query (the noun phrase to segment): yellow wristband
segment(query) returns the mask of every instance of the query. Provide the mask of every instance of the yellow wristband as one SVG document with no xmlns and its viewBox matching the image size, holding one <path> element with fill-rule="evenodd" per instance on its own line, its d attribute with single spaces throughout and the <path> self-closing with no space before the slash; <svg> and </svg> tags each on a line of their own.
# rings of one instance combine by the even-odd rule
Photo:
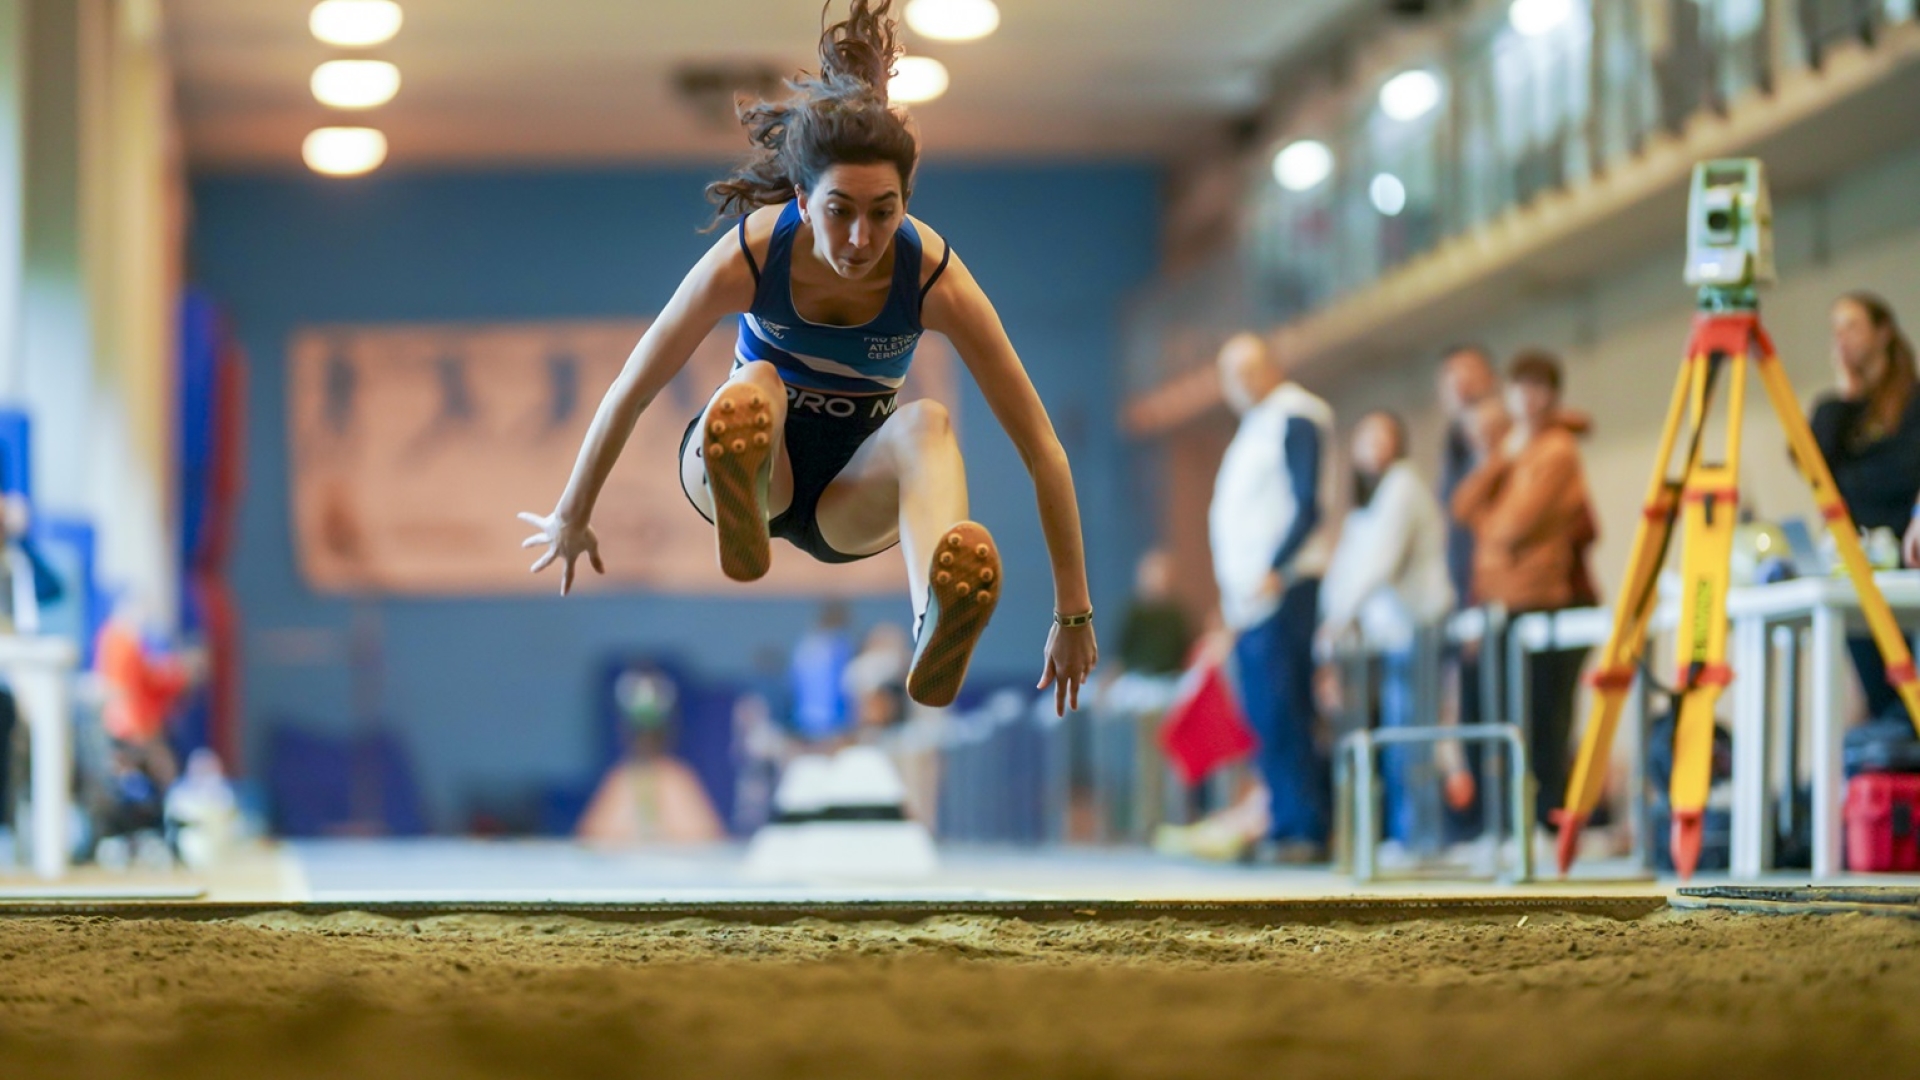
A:
<svg viewBox="0 0 1920 1080">
<path fill-rule="evenodd" d="M 1054 614 L 1054 621 L 1059 627 L 1070 628 L 1091 624 L 1094 612 L 1090 609 L 1083 614 L 1069 615 L 1063 615 L 1056 610 Z"/>
</svg>

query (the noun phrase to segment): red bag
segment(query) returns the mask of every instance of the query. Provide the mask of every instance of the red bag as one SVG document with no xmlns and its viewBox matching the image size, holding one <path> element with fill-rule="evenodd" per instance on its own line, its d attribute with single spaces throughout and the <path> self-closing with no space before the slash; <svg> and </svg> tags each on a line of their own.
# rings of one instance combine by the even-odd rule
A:
<svg viewBox="0 0 1920 1080">
<path fill-rule="evenodd" d="M 1845 828 L 1847 869 L 1857 872 L 1912 872 L 1920 869 L 1920 774 L 1864 773 L 1854 776 L 1848 784 L 1843 813 Z"/>
<path fill-rule="evenodd" d="M 1248 755 L 1259 745 L 1227 681 L 1221 663 L 1209 663 L 1197 673 L 1198 677 L 1166 713 L 1159 734 L 1160 745 L 1184 783 L 1193 785 L 1217 768 Z"/>
</svg>

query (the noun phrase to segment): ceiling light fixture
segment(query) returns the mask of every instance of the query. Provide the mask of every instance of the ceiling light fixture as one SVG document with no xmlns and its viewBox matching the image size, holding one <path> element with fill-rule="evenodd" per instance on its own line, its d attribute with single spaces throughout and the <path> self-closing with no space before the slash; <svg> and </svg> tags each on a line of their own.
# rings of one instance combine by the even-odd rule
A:
<svg viewBox="0 0 1920 1080">
<path fill-rule="evenodd" d="M 1508 11 L 1509 23 L 1516 32 L 1527 37 L 1540 37 L 1552 33 L 1568 22 L 1574 14 L 1574 0 L 1513 0 Z"/>
<path fill-rule="evenodd" d="M 999 26 L 1000 14 L 994 0 L 912 0 L 905 8 L 905 17 L 909 25 L 916 33 L 932 39 L 952 41 L 975 41 L 990 34 Z"/>
<path fill-rule="evenodd" d="M 945 93 L 951 82 L 946 67 L 937 60 L 925 57 L 903 56 L 896 61 L 894 73 L 888 84 L 888 98 L 893 101 L 908 104 L 923 103 L 936 99 Z"/>
<path fill-rule="evenodd" d="M 380 166 L 387 156 L 387 140 L 380 130 L 362 127 L 326 127 L 312 131 L 303 142 L 303 157 L 307 165 L 316 172 L 331 176 L 355 176 L 365 174 Z"/>
<path fill-rule="evenodd" d="M 1433 110 L 1440 102 L 1442 91 L 1438 77 L 1428 70 L 1416 68 L 1401 73 L 1386 82 L 1381 88 L 1379 99 L 1381 109 L 1391 119 L 1402 122 L 1417 120 Z"/>
<path fill-rule="evenodd" d="M 1334 162 L 1332 151 L 1325 143 L 1312 139 L 1301 139 L 1288 144 L 1277 153 L 1273 160 L 1273 175 L 1282 188 L 1294 192 L 1305 192 L 1323 183 L 1332 173 Z"/>
<path fill-rule="evenodd" d="M 312 9 L 309 19 L 310 30 L 314 37 L 327 44 L 350 48 L 379 45 L 393 38 L 402 25 L 403 15 L 400 6 L 392 0 L 323 0 Z"/>
<path fill-rule="evenodd" d="M 1396 176 L 1390 173 L 1380 173 L 1373 177 L 1369 187 L 1369 196 L 1374 207 L 1382 214 L 1389 217 L 1396 216 L 1404 210 L 1407 202 L 1407 193 L 1404 183 Z"/>
<path fill-rule="evenodd" d="M 386 61 L 357 59 L 330 60 L 318 66 L 310 77 L 313 96 L 322 104 L 341 109 L 370 109 L 384 104 L 394 97 L 400 85 L 400 72 L 396 66 Z"/>
</svg>

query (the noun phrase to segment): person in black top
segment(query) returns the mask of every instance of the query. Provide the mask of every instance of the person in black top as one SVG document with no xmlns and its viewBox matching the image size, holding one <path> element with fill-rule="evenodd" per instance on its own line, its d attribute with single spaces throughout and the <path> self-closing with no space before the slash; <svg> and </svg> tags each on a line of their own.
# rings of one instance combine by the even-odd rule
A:
<svg viewBox="0 0 1920 1080">
<path fill-rule="evenodd" d="M 1195 636 L 1185 611 L 1173 594 L 1173 566 L 1170 554 L 1165 549 L 1155 548 L 1143 555 L 1136 567 L 1136 592 L 1123 620 L 1119 655 L 1122 670 L 1145 675 L 1177 675 L 1186 667 Z"/>
<path fill-rule="evenodd" d="M 1885 300 L 1868 292 L 1851 292 L 1836 300 L 1831 310 L 1832 357 L 1837 387 L 1817 402 L 1810 421 L 1812 432 L 1856 525 L 1863 530 L 1886 528 L 1903 538 L 1903 562 L 1909 567 L 1920 566 L 1920 518 L 1916 518 L 1916 502 L 1920 500 L 1920 411 L 1915 352 Z M 1871 637 L 1858 637 L 1848 643 L 1873 717 L 1900 706 Z"/>
</svg>

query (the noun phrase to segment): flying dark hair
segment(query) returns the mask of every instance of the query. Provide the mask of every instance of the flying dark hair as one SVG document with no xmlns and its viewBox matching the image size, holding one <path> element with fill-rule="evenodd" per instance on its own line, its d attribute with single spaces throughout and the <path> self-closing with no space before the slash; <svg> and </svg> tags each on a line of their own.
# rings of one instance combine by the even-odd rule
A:
<svg viewBox="0 0 1920 1080">
<path fill-rule="evenodd" d="M 1867 391 L 1867 407 L 1861 410 L 1850 435 L 1858 443 L 1882 436 L 1898 427 L 1920 379 L 1914 346 L 1901 330 L 1889 303 L 1877 294 L 1862 289 L 1842 294 L 1836 303 L 1845 302 L 1857 305 L 1866 315 L 1875 330 L 1888 332 L 1889 340 L 1887 370 L 1880 383 Z"/>
<path fill-rule="evenodd" d="M 811 191 L 823 173 L 835 165 L 891 163 L 899 170 L 903 200 L 910 192 L 919 150 L 905 110 L 889 106 L 886 87 L 900 49 L 890 10 L 892 0 L 852 0 L 845 20 L 826 25 L 829 3 L 823 10 L 818 75 L 802 72 L 786 82 L 792 94 L 783 100 L 742 102 L 737 112 L 754 148 L 749 159 L 726 178 L 708 185 L 705 195 L 716 207 L 710 230 L 732 215 L 791 201 L 797 188 Z"/>
</svg>

